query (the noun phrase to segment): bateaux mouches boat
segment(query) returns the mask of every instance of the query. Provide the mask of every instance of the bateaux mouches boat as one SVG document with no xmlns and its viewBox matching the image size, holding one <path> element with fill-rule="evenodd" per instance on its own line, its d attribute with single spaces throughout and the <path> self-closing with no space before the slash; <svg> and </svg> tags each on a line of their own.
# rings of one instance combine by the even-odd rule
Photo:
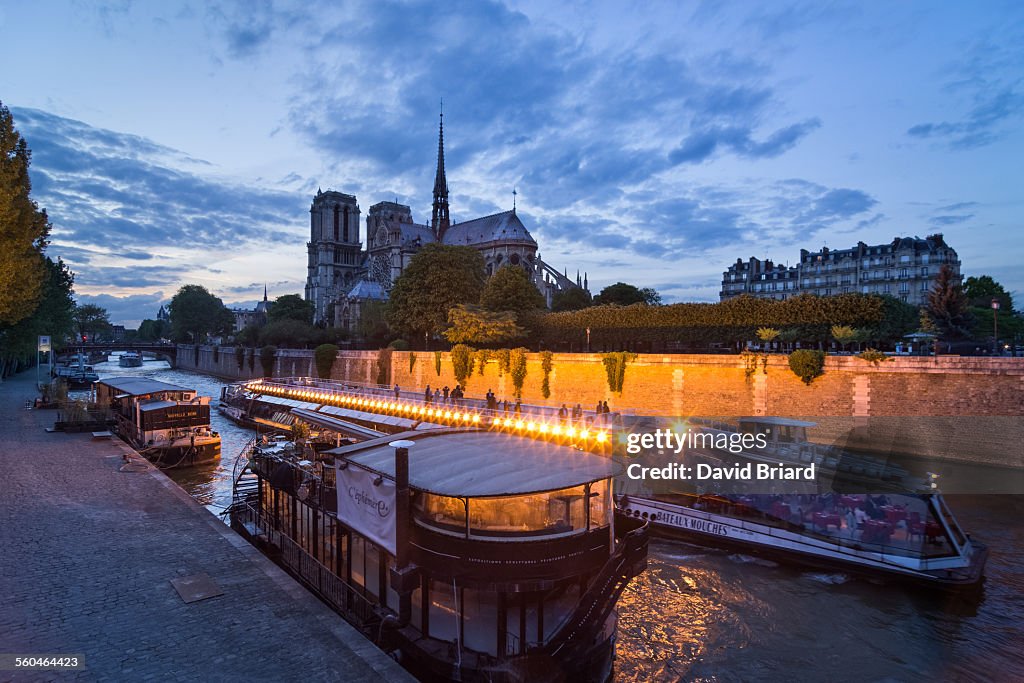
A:
<svg viewBox="0 0 1024 683">
<path fill-rule="evenodd" d="M 126 351 L 119 356 L 119 367 L 141 367 L 143 364 L 143 359 L 141 354 L 136 351 Z"/>
<path fill-rule="evenodd" d="M 147 458 L 164 468 L 186 467 L 210 463 L 219 459 L 221 451 L 221 437 L 211 429 L 209 397 L 197 395 L 195 390 L 143 377 L 117 377 L 97 381 L 94 386 L 96 404 L 110 409 L 115 419 L 115 429 L 122 438 Z"/>
<path fill-rule="evenodd" d="M 813 464 L 817 471 L 813 481 L 782 480 L 723 486 L 721 482 L 661 482 L 657 484 L 625 478 L 618 482 L 616 507 L 619 517 L 646 520 L 652 525 L 652 533 L 675 537 L 702 545 L 735 549 L 776 559 L 902 581 L 949 590 L 974 587 L 980 584 L 989 550 L 963 530 L 932 481 L 912 477 L 904 469 L 876 457 L 845 453 L 806 441 L 806 429 L 815 423 L 783 418 L 741 418 L 739 432 L 768 434 L 766 447 L 743 450 L 739 453 L 697 448 L 673 457 L 693 467 L 703 463 L 706 473 L 715 467 L 727 470 L 739 463 L 770 465 L 776 472 L 806 470 Z M 728 427 L 718 423 L 711 433 L 727 431 Z"/>
<path fill-rule="evenodd" d="M 289 385 L 281 381 L 259 389 L 268 410 L 286 411 L 310 433 L 305 444 L 280 435 L 255 438 L 236 461 L 234 497 L 229 513 L 233 528 L 270 555 L 422 680 L 500 681 L 607 681 L 611 677 L 617 619 L 615 605 L 624 587 L 646 567 L 648 524 L 632 519 L 616 522 L 613 512 L 613 478 L 620 467 L 610 458 L 575 448 L 568 443 L 508 433 L 459 416 L 460 428 L 392 415 L 406 402 L 357 399 L 340 408 L 340 398 L 356 396 L 345 387 Z M 356 441 L 337 448 L 338 441 Z"/>
</svg>

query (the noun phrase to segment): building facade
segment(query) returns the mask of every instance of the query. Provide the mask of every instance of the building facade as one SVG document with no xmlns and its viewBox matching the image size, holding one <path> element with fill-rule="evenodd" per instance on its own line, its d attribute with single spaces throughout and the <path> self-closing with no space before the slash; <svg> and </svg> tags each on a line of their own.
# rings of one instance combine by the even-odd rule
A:
<svg viewBox="0 0 1024 683">
<path fill-rule="evenodd" d="M 922 238 L 897 237 L 891 243 L 871 246 L 861 242 L 849 249 L 831 250 L 825 247 L 814 253 L 802 248 L 799 263 L 793 267 L 751 257 L 748 261 L 738 259 L 723 275 L 720 299 L 725 300 L 745 294 L 757 297 L 783 300 L 798 294 L 828 296 L 849 293 L 889 295 L 913 305 L 924 305 L 942 264 L 950 266 L 956 275 L 960 276 L 960 261 L 955 251 L 945 243 L 942 233 Z"/>
<path fill-rule="evenodd" d="M 267 323 L 268 318 L 269 304 L 266 284 L 265 286 L 263 300 L 257 303 L 256 307 L 253 309 L 231 308 L 230 310 L 235 319 L 233 332 L 238 332 L 250 326 L 261 327 Z"/>
<path fill-rule="evenodd" d="M 459 223 L 452 223 L 449 216 L 448 189 L 445 171 L 442 117 L 439 133 L 438 153 L 430 224 L 415 223 L 410 206 L 386 201 L 372 205 L 366 216 L 366 249 L 362 248 L 359 231 L 360 209 L 355 196 L 334 191 L 318 192 L 311 208 L 311 238 L 308 244 L 308 268 L 305 298 L 314 303 L 316 324 L 340 326 L 353 331 L 368 301 L 386 301 L 394 282 L 420 248 L 430 243 L 473 247 L 481 252 L 489 276 L 505 265 L 523 268 L 549 305 L 554 294 L 580 285 L 542 261 L 537 243 L 513 209 Z"/>
</svg>

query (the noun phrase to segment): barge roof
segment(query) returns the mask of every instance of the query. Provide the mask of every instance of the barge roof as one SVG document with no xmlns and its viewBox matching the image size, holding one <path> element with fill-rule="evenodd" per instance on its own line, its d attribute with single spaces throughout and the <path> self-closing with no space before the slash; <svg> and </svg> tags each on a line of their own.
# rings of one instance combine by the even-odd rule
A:
<svg viewBox="0 0 1024 683">
<path fill-rule="evenodd" d="M 388 443 L 396 439 L 410 439 L 416 444 L 409 449 L 410 485 L 414 489 L 451 497 L 492 497 L 538 493 L 568 488 L 616 476 L 623 469 L 609 458 L 546 441 L 487 431 L 448 431 L 441 433 L 419 432 L 403 434 L 336 449 L 327 452 L 393 480 L 395 476 L 395 449 Z"/>
<path fill-rule="evenodd" d="M 96 383 L 108 386 L 123 394 L 134 396 L 161 392 L 178 391 L 195 391 L 194 389 L 163 382 L 145 377 L 135 376 L 105 378 Z"/>
</svg>

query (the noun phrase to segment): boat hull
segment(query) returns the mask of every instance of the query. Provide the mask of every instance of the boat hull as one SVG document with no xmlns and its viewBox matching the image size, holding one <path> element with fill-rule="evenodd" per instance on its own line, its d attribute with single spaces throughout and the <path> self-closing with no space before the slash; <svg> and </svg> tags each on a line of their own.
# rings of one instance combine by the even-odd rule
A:
<svg viewBox="0 0 1024 683">
<path fill-rule="evenodd" d="M 172 469 L 198 466 L 216 463 L 221 457 L 221 444 L 218 440 L 204 443 L 197 443 L 194 447 L 187 443 L 167 446 L 151 447 L 142 451 L 143 455 L 153 463 L 164 469 Z"/>
<path fill-rule="evenodd" d="M 838 547 L 826 548 L 794 539 L 795 533 L 786 538 L 757 529 L 757 525 L 744 524 L 726 516 L 709 514 L 679 505 L 658 503 L 658 509 L 649 506 L 643 498 L 629 497 L 625 505 L 616 507 L 616 519 L 635 519 L 634 512 L 646 513 L 653 534 L 709 547 L 732 550 L 790 564 L 798 564 L 823 569 L 840 571 L 876 579 L 906 583 L 947 591 L 970 590 L 977 589 L 982 583 L 984 566 L 988 556 L 988 547 L 972 540 L 972 554 L 969 566 L 950 569 L 918 570 L 870 560 L 852 553 L 845 553 Z"/>
</svg>

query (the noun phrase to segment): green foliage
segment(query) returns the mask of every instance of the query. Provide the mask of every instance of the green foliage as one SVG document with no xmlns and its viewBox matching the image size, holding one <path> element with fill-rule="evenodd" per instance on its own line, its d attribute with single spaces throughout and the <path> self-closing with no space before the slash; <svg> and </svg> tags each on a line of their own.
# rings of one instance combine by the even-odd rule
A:
<svg viewBox="0 0 1024 683">
<path fill-rule="evenodd" d="M 528 350 L 522 347 L 513 348 L 509 353 L 509 357 L 510 367 L 509 372 L 513 382 L 514 394 L 517 399 L 521 398 L 523 387 L 527 373 L 527 355 Z"/>
<path fill-rule="evenodd" d="M 918 331 L 927 334 L 937 335 L 939 330 L 926 308 L 921 308 L 919 314 L 919 320 Z"/>
<path fill-rule="evenodd" d="M 403 339 L 394 339 L 388 344 L 388 348 L 390 348 L 396 351 L 408 351 L 410 347 L 409 343 Z"/>
<path fill-rule="evenodd" d="M 245 348 L 240 345 L 236 345 L 234 351 L 238 369 L 240 371 L 242 371 L 244 365 L 245 355 Z"/>
<path fill-rule="evenodd" d="M 488 349 L 480 349 L 476 351 L 476 364 L 478 369 L 478 373 L 480 376 L 484 376 L 487 362 L 488 363 L 491 357 L 491 351 Z"/>
<path fill-rule="evenodd" d="M 541 352 L 541 366 L 543 374 L 542 385 L 541 390 L 543 398 L 548 399 L 550 396 L 550 374 L 553 368 L 553 352 L 546 350 Z"/>
<path fill-rule="evenodd" d="M 791 369 L 805 384 L 810 385 L 814 379 L 822 375 L 824 371 L 825 356 L 824 351 L 808 349 L 799 349 L 791 353 L 788 360 Z"/>
<path fill-rule="evenodd" d="M 436 375 L 439 376 L 441 375 L 442 365 L 442 351 L 434 351 L 434 362 Z"/>
<path fill-rule="evenodd" d="M 857 357 L 871 363 L 876 366 L 883 362 L 891 360 L 891 357 L 880 351 L 869 348 L 857 355 Z"/>
<path fill-rule="evenodd" d="M 844 348 L 850 343 L 857 341 L 861 336 L 858 330 L 848 325 L 833 325 L 830 329 L 831 337 Z"/>
<path fill-rule="evenodd" d="M 484 286 L 484 263 L 482 255 L 472 247 L 450 246 L 433 243 L 427 245 L 418 251 L 395 282 L 390 294 L 387 309 L 387 320 L 396 332 L 412 338 L 423 338 L 425 334 L 442 334 L 448 325 L 448 313 L 455 305 L 478 303 Z"/>
<path fill-rule="evenodd" d="M 770 343 L 778 339 L 781 333 L 779 329 L 767 327 L 757 328 L 756 335 L 759 340 L 766 343 Z"/>
<path fill-rule="evenodd" d="M 73 314 L 77 333 L 80 337 L 85 336 L 90 341 L 94 341 L 97 334 L 109 330 L 111 326 L 107 311 L 98 305 L 89 304 L 76 305 Z"/>
<path fill-rule="evenodd" d="M 570 311 L 583 309 L 593 305 L 593 299 L 589 292 L 579 287 L 572 287 L 567 290 L 558 292 L 553 295 L 551 310 L 556 312 L 563 311 Z"/>
<path fill-rule="evenodd" d="M 274 345 L 280 348 L 307 348 L 321 339 L 322 332 L 310 324 L 286 318 L 269 323 L 259 330 L 259 343 L 266 345 Z"/>
<path fill-rule="evenodd" d="M 311 325 L 313 321 L 314 307 L 312 301 L 307 301 L 301 296 L 297 294 L 289 294 L 278 297 L 270 306 L 267 315 L 268 322 L 289 320 Z"/>
<path fill-rule="evenodd" d="M 17 131 L 10 110 L 0 102 L 0 336 L 7 325 L 13 325 L 31 316 L 39 304 L 47 274 L 43 254 L 50 226 L 45 210 L 40 210 L 31 196 L 31 184 L 29 172 L 31 154 L 25 141 Z"/>
<path fill-rule="evenodd" d="M 451 348 L 450 354 L 455 378 L 458 383 L 464 386 L 471 375 L 473 370 L 475 360 L 473 348 L 464 344 L 457 344 Z"/>
<path fill-rule="evenodd" d="M 760 354 L 752 350 L 746 349 L 741 354 L 741 359 L 744 365 L 744 369 L 745 379 L 749 381 L 750 379 L 756 371 Z"/>
<path fill-rule="evenodd" d="M 390 385 L 391 367 L 393 351 L 391 348 L 383 348 L 377 351 L 377 358 L 375 363 L 376 377 L 376 383 L 379 385 Z"/>
<path fill-rule="evenodd" d="M 413 352 L 409 352 L 409 371 L 410 375 L 413 373 L 417 358 L 416 354 Z"/>
<path fill-rule="evenodd" d="M 594 299 L 594 305 L 610 305 L 629 306 L 634 304 L 657 305 L 661 303 L 660 295 L 654 290 L 650 288 L 640 288 L 626 283 L 618 282 L 604 288 Z"/>
<path fill-rule="evenodd" d="M 290 434 L 292 442 L 296 443 L 300 443 L 309 436 L 310 432 L 309 426 L 304 422 L 300 420 L 294 420 L 290 427 Z"/>
<path fill-rule="evenodd" d="M 528 275 L 524 269 L 516 266 L 506 265 L 498 270 L 495 274 L 488 279 L 481 294 L 480 303 L 481 307 L 489 311 L 512 311 L 516 313 L 546 308 L 544 297 L 530 280 Z"/>
<path fill-rule="evenodd" d="M 168 338 L 171 333 L 170 324 L 165 320 L 144 319 L 139 325 L 137 338 L 141 341 L 148 341 L 153 342 L 161 339 Z"/>
<path fill-rule="evenodd" d="M 363 300 L 359 306 L 359 316 L 356 326 L 355 335 L 371 346 L 383 346 L 390 335 L 391 331 L 386 319 L 387 302 L 375 300 Z"/>
<path fill-rule="evenodd" d="M 513 311 L 493 312 L 469 305 L 457 305 L 448 311 L 448 321 L 452 326 L 443 333 L 448 341 L 455 343 L 496 344 L 524 336 L 524 330 L 516 324 L 516 315 Z"/>
<path fill-rule="evenodd" d="M 602 361 L 605 368 L 609 390 L 621 394 L 624 384 L 626 365 L 637 358 L 637 354 L 623 351 L 602 354 Z"/>
<path fill-rule="evenodd" d="M 61 260 L 54 261 L 47 257 L 44 261 L 45 277 L 42 284 L 40 298 L 33 314 L 10 327 L 0 326 L 0 377 L 17 370 L 17 366 L 33 362 L 36 354 L 38 335 L 51 335 L 54 350 L 58 349 L 63 339 L 70 337 L 74 330 L 73 314 L 74 304 L 71 296 L 74 276 Z"/>
<path fill-rule="evenodd" d="M 202 343 L 207 335 L 217 335 L 229 333 L 234 325 L 234 316 L 224 305 L 222 301 L 200 285 L 183 285 L 172 299 L 169 306 L 172 336 L 177 341 L 191 341 L 196 344 Z"/>
<path fill-rule="evenodd" d="M 935 282 L 928 296 L 928 313 L 939 329 L 939 335 L 944 339 L 962 339 L 970 336 L 972 321 L 967 299 L 960 284 L 959 278 L 948 264 L 942 264 Z"/>
<path fill-rule="evenodd" d="M 498 372 L 500 377 L 509 372 L 511 365 L 511 353 L 509 349 L 504 348 L 496 350 L 495 354 L 498 364 Z"/>
<path fill-rule="evenodd" d="M 964 283 L 963 291 L 968 300 L 969 307 L 991 309 L 991 299 L 996 299 L 1000 304 L 1000 315 L 1014 311 L 1012 296 L 1005 290 L 1003 286 L 988 275 L 984 275 L 976 277 L 968 277 Z"/>
<path fill-rule="evenodd" d="M 546 314 L 541 319 L 541 337 L 550 342 L 581 341 L 586 329 L 591 329 L 592 344 L 613 346 L 639 341 L 741 342 L 752 338 L 759 327 L 798 329 L 799 339 L 807 341 L 827 341 L 830 326 L 836 324 L 869 327 L 877 326 L 880 333 L 890 334 L 894 331 L 884 325 L 889 306 L 884 297 L 859 294 L 846 294 L 827 297 L 800 295 L 784 300 L 761 299 L 749 296 L 740 296 L 715 304 L 690 303 L 655 306 L 636 304 L 629 306 L 596 306 L 581 310 Z M 900 307 L 909 308 L 914 317 L 916 309 L 893 299 Z"/>
<path fill-rule="evenodd" d="M 273 372 L 277 348 L 272 345 L 265 345 L 260 350 L 260 361 L 264 377 L 269 378 L 273 376 Z"/>
<path fill-rule="evenodd" d="M 331 376 L 331 371 L 339 350 L 336 345 L 327 343 L 319 345 L 314 352 L 314 356 L 317 373 L 319 378 L 328 380 Z"/>
</svg>

